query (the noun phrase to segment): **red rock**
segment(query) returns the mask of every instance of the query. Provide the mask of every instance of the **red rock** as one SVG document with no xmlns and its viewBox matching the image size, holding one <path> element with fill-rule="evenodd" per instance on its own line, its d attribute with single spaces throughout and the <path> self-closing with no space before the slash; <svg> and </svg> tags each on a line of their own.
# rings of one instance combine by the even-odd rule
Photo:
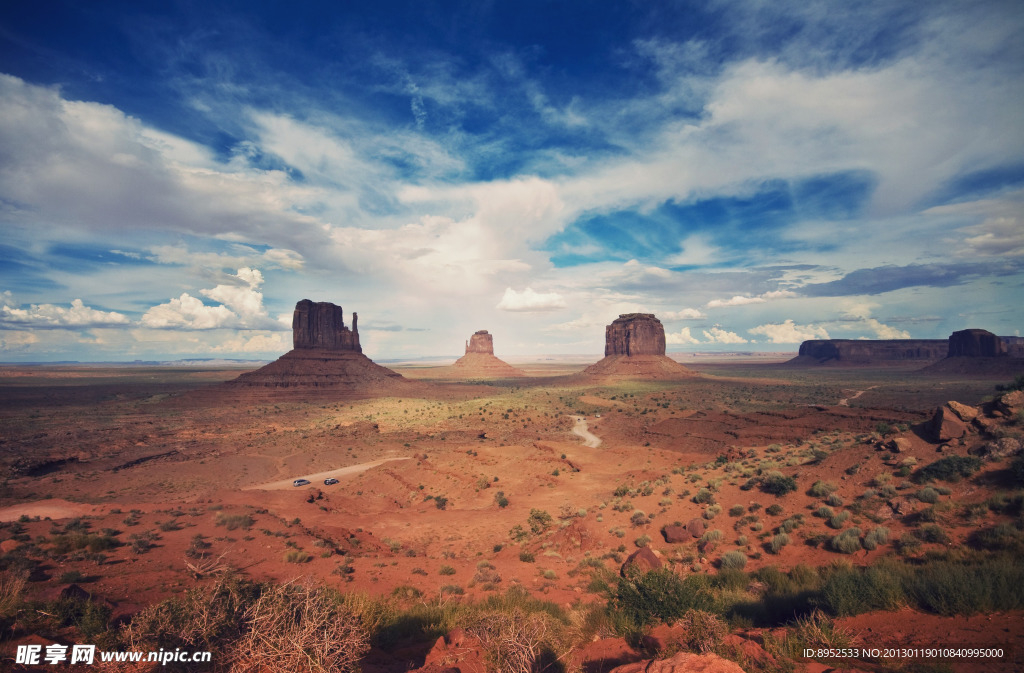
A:
<svg viewBox="0 0 1024 673">
<path fill-rule="evenodd" d="M 613 669 L 608 673 L 744 673 L 743 669 L 737 664 L 714 654 L 696 654 L 685 652 L 681 652 L 668 659 L 660 660 L 647 660 L 624 665 Z"/>
<path fill-rule="evenodd" d="M 1011 392 L 1005 393 L 997 399 L 995 405 L 998 410 L 1003 412 L 1006 416 L 1011 416 L 1022 409 L 1024 409 L 1024 391 L 1017 390 Z"/>
<path fill-rule="evenodd" d="M 472 335 L 469 341 L 466 342 L 465 353 L 481 353 L 493 355 L 493 336 L 486 330 L 479 330 Z"/>
<path fill-rule="evenodd" d="M 667 544 L 676 544 L 690 541 L 691 535 L 685 526 L 667 525 L 662 530 L 662 534 Z"/>
<path fill-rule="evenodd" d="M 635 569 L 642 573 L 648 572 L 663 567 L 664 563 L 659 553 L 649 547 L 642 547 L 627 557 L 621 568 L 621 573 L 624 577 L 630 569 Z"/>
<path fill-rule="evenodd" d="M 691 538 L 699 538 L 703 535 L 707 528 L 707 522 L 702 518 L 698 517 L 694 517 L 687 523 L 686 528 Z"/>
<path fill-rule="evenodd" d="M 948 401 L 947 405 L 957 416 L 961 420 L 965 422 L 970 422 L 979 415 L 979 411 L 976 407 L 970 406 L 954 401 Z"/>
<path fill-rule="evenodd" d="M 927 428 L 934 441 L 941 442 L 945 442 L 962 437 L 967 431 L 967 426 L 948 406 L 944 405 L 937 408 L 935 413 L 929 422 Z"/>
<path fill-rule="evenodd" d="M 865 363 L 875 361 L 938 361 L 945 357 L 948 351 L 948 340 L 918 340 L 910 339 L 888 340 L 856 340 L 833 339 L 829 340 L 810 340 L 802 342 L 797 357 L 805 361 L 815 361 L 820 364 L 831 362 Z"/>
<path fill-rule="evenodd" d="M 951 333 L 949 340 L 948 357 L 995 357 L 1007 355 L 1006 345 L 999 337 L 992 333 L 981 329 L 968 329 Z"/>
<path fill-rule="evenodd" d="M 605 356 L 616 355 L 659 355 L 664 356 L 666 352 L 666 342 L 663 324 L 652 314 L 632 313 L 621 315 L 606 327 L 606 337 Z"/>
<path fill-rule="evenodd" d="M 317 349 L 361 352 L 357 327 L 357 314 L 353 313 L 353 326 L 350 331 L 344 324 L 342 307 L 328 302 L 314 302 L 305 298 L 297 303 L 293 315 L 293 349 Z"/>
</svg>

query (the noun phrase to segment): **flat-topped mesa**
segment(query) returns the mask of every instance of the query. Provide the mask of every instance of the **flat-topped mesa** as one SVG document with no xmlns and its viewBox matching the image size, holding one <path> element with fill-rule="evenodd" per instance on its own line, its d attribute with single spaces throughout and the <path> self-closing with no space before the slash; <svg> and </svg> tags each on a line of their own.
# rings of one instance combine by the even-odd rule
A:
<svg viewBox="0 0 1024 673">
<path fill-rule="evenodd" d="M 948 342 L 948 357 L 1004 357 L 1008 355 L 1007 345 L 1001 337 L 982 329 L 967 329 L 954 332 L 950 335 Z"/>
<path fill-rule="evenodd" d="M 802 343 L 799 350 L 799 357 L 812 358 L 820 362 L 834 361 L 839 362 L 904 361 L 935 361 L 945 357 L 948 346 L 948 340 L 925 339 L 864 340 L 830 339 L 832 340 L 809 340 Z"/>
<path fill-rule="evenodd" d="M 353 313 L 351 330 L 345 326 L 341 307 L 329 302 L 314 302 L 304 298 L 297 303 L 293 315 L 293 349 L 311 349 L 361 352 L 357 324 L 357 314 Z"/>
<path fill-rule="evenodd" d="M 664 356 L 666 352 L 666 341 L 664 327 L 654 314 L 635 313 L 621 315 L 606 327 L 606 335 L 605 356 L 618 355 L 634 356 L 639 355 L 657 355 Z"/>
<path fill-rule="evenodd" d="M 474 353 L 480 353 L 493 355 L 493 336 L 486 330 L 479 330 L 471 336 L 470 340 L 466 342 L 465 350 L 465 354 Z"/>
</svg>

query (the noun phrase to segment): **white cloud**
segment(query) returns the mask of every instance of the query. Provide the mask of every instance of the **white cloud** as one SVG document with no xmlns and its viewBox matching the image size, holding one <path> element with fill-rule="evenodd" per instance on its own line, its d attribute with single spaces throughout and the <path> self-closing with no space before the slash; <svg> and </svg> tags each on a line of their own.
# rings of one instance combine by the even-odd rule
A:
<svg viewBox="0 0 1024 673">
<path fill-rule="evenodd" d="M 0 351 L 14 352 L 28 350 L 30 347 L 39 342 L 38 336 L 31 332 L 22 331 L 0 330 Z"/>
<path fill-rule="evenodd" d="M 68 308 L 52 304 L 32 304 L 29 308 L 24 309 L 13 303 L 13 298 L 10 292 L 5 292 L 0 299 L 0 323 L 30 327 L 37 329 L 74 328 L 126 325 L 130 322 L 126 316 L 117 312 L 101 311 L 85 306 L 81 299 L 74 299 Z"/>
<path fill-rule="evenodd" d="M 719 300 L 718 299 L 709 301 L 706 306 L 709 308 L 716 308 L 736 306 L 740 306 L 758 303 L 764 303 L 766 299 L 759 297 L 755 297 L 736 295 L 729 299 Z"/>
<path fill-rule="evenodd" d="M 505 290 L 502 298 L 496 307 L 501 310 L 517 312 L 526 312 L 549 311 L 566 308 L 565 299 L 559 293 L 539 293 L 528 287 L 520 293 L 510 287 Z"/>
<path fill-rule="evenodd" d="M 669 345 L 689 345 L 701 343 L 700 341 L 691 335 L 689 327 L 685 327 L 676 333 L 670 332 L 666 333 L 666 343 Z"/>
<path fill-rule="evenodd" d="M 252 335 L 242 334 L 236 335 L 222 341 L 212 348 L 212 352 L 235 353 L 281 353 L 289 350 L 291 344 L 286 341 L 285 336 L 280 333 L 265 333 Z"/>
<path fill-rule="evenodd" d="M 708 330 L 702 330 L 704 336 L 709 343 L 732 344 L 745 344 L 750 342 L 734 332 L 730 332 L 723 329 L 717 324 Z"/>
<path fill-rule="evenodd" d="M 269 317 L 263 304 L 263 296 L 259 289 L 263 282 L 262 273 L 257 269 L 244 267 L 237 270 L 237 274 L 226 276 L 228 281 L 212 288 L 199 290 L 202 295 L 220 303 L 215 306 L 207 306 L 199 299 L 187 293 L 166 303 L 151 308 L 141 317 L 140 324 L 146 327 L 161 329 L 194 329 L 203 330 L 232 327 L 241 328 L 281 329 L 280 322 Z"/>
<path fill-rule="evenodd" d="M 685 308 L 678 311 L 664 311 L 657 314 L 658 318 L 668 321 L 677 320 L 696 320 L 706 318 L 706 315 L 697 309 L 691 308 Z"/>
<path fill-rule="evenodd" d="M 830 338 L 826 329 L 820 326 L 808 325 L 796 325 L 792 319 L 788 319 L 780 324 L 763 324 L 747 330 L 750 333 L 767 337 L 769 342 L 789 344 L 794 343 L 800 343 L 806 340 Z"/>
</svg>

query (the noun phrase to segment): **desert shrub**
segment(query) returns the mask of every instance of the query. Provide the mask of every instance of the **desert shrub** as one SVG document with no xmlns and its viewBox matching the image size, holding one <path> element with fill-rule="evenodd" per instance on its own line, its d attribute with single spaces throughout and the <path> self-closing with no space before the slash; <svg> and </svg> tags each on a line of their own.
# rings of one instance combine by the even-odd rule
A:
<svg viewBox="0 0 1024 673">
<path fill-rule="evenodd" d="M 892 610 L 897 609 L 906 603 L 905 585 L 912 573 L 910 568 L 897 563 L 884 562 L 865 568 L 857 568 L 847 565 L 834 567 L 827 575 L 821 589 L 823 604 L 836 616 L 851 616 L 875 610 Z"/>
<path fill-rule="evenodd" d="M 797 516 L 796 516 L 785 519 L 780 525 L 779 530 L 783 533 L 787 533 L 791 532 L 800 526 L 803 520 Z"/>
<path fill-rule="evenodd" d="M 702 552 L 709 549 L 713 549 L 718 542 L 722 540 L 724 536 L 721 530 L 713 529 L 705 532 L 698 541 L 698 547 Z"/>
<path fill-rule="evenodd" d="M 774 516 L 780 515 L 783 511 L 783 508 L 780 504 L 776 503 L 771 505 L 765 509 L 765 513 L 769 515 Z"/>
<path fill-rule="evenodd" d="M 833 493 L 828 495 L 825 499 L 826 504 L 833 507 L 841 507 L 844 503 L 843 499 L 836 493 Z"/>
<path fill-rule="evenodd" d="M 949 482 L 957 482 L 972 475 L 980 469 L 982 463 L 981 459 L 975 456 L 948 456 L 917 470 L 913 476 L 913 480 L 918 483 L 924 483 L 936 480 L 941 480 Z"/>
<path fill-rule="evenodd" d="M 939 501 L 939 494 L 933 487 L 926 487 L 918 492 L 916 496 L 921 502 L 933 504 Z"/>
<path fill-rule="evenodd" d="M 519 554 L 519 560 L 522 562 L 531 563 L 535 562 L 535 555 L 527 550 L 521 550 Z"/>
<path fill-rule="evenodd" d="M 889 529 L 880 525 L 866 534 L 862 542 L 863 547 L 868 550 L 873 550 L 879 546 L 888 542 L 889 536 Z"/>
<path fill-rule="evenodd" d="M 452 566 L 446 565 L 442 565 L 437 573 L 440 575 L 445 576 L 456 575 L 456 570 Z"/>
<path fill-rule="evenodd" d="M 969 564 L 946 560 L 932 561 L 917 569 L 907 588 L 907 592 L 919 608 L 943 615 L 965 615 L 1019 609 L 1024 608 L 1024 567 L 1013 558 L 1000 557 Z"/>
<path fill-rule="evenodd" d="M 838 489 L 838 485 L 833 482 L 818 480 L 812 485 L 808 491 L 808 495 L 815 497 L 824 497 L 830 495 Z"/>
<path fill-rule="evenodd" d="M 713 504 L 715 501 L 713 493 L 707 488 L 701 487 L 691 500 L 697 504 Z"/>
<path fill-rule="evenodd" d="M 781 496 L 798 489 L 795 478 L 776 473 L 768 476 L 762 479 L 760 487 L 763 492 L 779 496 Z"/>
<path fill-rule="evenodd" d="M 0 571 L 0 618 L 14 617 L 22 601 L 22 597 L 29 573 L 19 568 L 6 568 Z"/>
<path fill-rule="evenodd" d="M 1024 486 L 1024 455 L 1019 455 L 1012 460 L 1009 466 L 1010 475 L 1014 483 L 1018 486 Z"/>
<path fill-rule="evenodd" d="M 747 558 L 745 554 L 737 549 L 726 553 L 721 558 L 720 567 L 724 570 L 742 570 L 745 566 L 747 562 Z"/>
<path fill-rule="evenodd" d="M 915 536 L 925 542 L 939 544 L 944 544 L 949 542 L 950 538 L 942 528 L 935 524 L 926 524 L 914 532 Z"/>
<path fill-rule="evenodd" d="M 220 526 L 224 526 L 228 530 L 235 530 L 240 528 L 248 531 L 255 522 L 253 518 L 247 514 L 226 515 L 219 511 L 215 517 L 215 525 Z"/>
<path fill-rule="evenodd" d="M 746 509 L 741 505 L 736 504 L 730 507 L 728 514 L 733 517 L 739 517 L 743 515 Z"/>
<path fill-rule="evenodd" d="M 819 610 L 814 610 L 809 614 L 794 621 L 794 628 L 788 630 L 781 640 L 774 637 L 765 638 L 767 652 L 789 658 L 797 658 L 807 649 L 842 649 L 849 648 L 853 641 L 853 635 L 845 629 L 838 627 L 832 619 Z"/>
<path fill-rule="evenodd" d="M 709 520 L 713 520 L 722 510 L 722 506 L 717 504 L 711 505 L 705 509 L 702 515 L 705 519 Z"/>
<path fill-rule="evenodd" d="M 551 525 L 553 520 L 550 514 L 543 510 L 535 509 L 531 509 L 527 522 L 534 535 L 540 534 L 547 530 Z"/>
<path fill-rule="evenodd" d="M 1020 554 L 1024 553 L 1024 532 L 1012 523 L 1003 523 L 992 527 L 979 530 L 971 534 L 969 541 L 975 548 L 992 550 L 997 551 L 1001 550 L 1010 551 Z"/>
<path fill-rule="evenodd" d="M 302 550 L 297 549 L 293 549 L 286 552 L 284 556 L 284 561 L 290 563 L 306 563 L 312 559 L 312 555 Z"/>
<path fill-rule="evenodd" d="M 898 553 L 904 556 L 910 556 L 917 553 L 921 547 L 921 541 L 912 534 L 907 533 L 899 537 L 901 538 L 894 543 Z"/>
<path fill-rule="evenodd" d="M 778 554 L 782 548 L 790 543 L 790 536 L 784 532 L 773 536 L 769 544 L 769 550 L 774 554 Z"/>
<path fill-rule="evenodd" d="M 832 550 L 840 553 L 851 554 L 863 548 L 860 541 L 860 532 L 859 528 L 850 528 L 831 538 L 829 545 Z"/>
<path fill-rule="evenodd" d="M 480 641 L 489 670 L 499 673 L 530 673 L 550 669 L 571 649 L 568 621 L 548 611 L 533 609 L 528 605 L 517 604 L 486 609 L 466 626 L 466 632 Z"/>
<path fill-rule="evenodd" d="M 684 643 L 689 651 L 705 654 L 714 651 L 720 646 L 728 632 L 727 625 L 715 614 L 703 610 L 693 609 L 686 612 L 680 622 L 684 629 Z"/>
<path fill-rule="evenodd" d="M 840 529 L 843 525 L 851 516 L 848 511 L 841 511 L 835 513 L 828 518 L 827 525 L 831 528 L 836 529 Z"/>
<path fill-rule="evenodd" d="M 814 513 L 814 516 L 827 519 L 833 516 L 834 512 L 830 507 L 824 505 L 817 508 Z"/>
<path fill-rule="evenodd" d="M 647 524 L 648 520 L 646 515 L 643 511 L 637 510 L 631 515 L 630 519 L 630 523 L 635 527 L 639 527 Z"/>
<path fill-rule="evenodd" d="M 499 508 L 504 508 L 508 506 L 509 502 L 503 491 L 498 491 L 495 495 L 494 499 Z"/>
<path fill-rule="evenodd" d="M 614 629 L 621 634 L 635 633 L 648 624 L 675 621 L 692 609 L 708 609 L 714 604 L 706 576 L 696 575 L 682 579 L 666 568 L 643 573 L 628 571 L 626 577 L 617 578 L 608 607 L 610 619 Z"/>
<path fill-rule="evenodd" d="M 650 544 L 651 540 L 650 536 L 645 534 L 635 539 L 634 544 L 639 548 L 645 547 Z"/>
</svg>

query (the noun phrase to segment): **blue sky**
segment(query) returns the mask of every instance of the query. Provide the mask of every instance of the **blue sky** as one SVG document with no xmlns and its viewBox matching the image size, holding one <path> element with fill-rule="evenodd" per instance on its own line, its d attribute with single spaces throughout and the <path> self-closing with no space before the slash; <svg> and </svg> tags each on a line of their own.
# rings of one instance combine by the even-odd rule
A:
<svg viewBox="0 0 1024 673">
<path fill-rule="evenodd" d="M 0 361 L 175 359 L 193 357 L 276 357 L 290 348 L 290 314 L 299 298 L 334 302 L 359 313 L 363 348 L 377 358 L 457 354 L 473 330 L 490 329 L 499 356 L 602 352 L 604 326 L 624 311 L 652 311 L 665 322 L 670 350 L 792 350 L 809 338 L 939 338 L 969 326 L 1018 335 L 1024 294 L 1024 42 L 1024 5 L 1018 2 L 802 2 L 746 0 L 655 2 L 386 2 L 382 3 L 136 2 L 3 3 L 0 16 Z"/>
</svg>

